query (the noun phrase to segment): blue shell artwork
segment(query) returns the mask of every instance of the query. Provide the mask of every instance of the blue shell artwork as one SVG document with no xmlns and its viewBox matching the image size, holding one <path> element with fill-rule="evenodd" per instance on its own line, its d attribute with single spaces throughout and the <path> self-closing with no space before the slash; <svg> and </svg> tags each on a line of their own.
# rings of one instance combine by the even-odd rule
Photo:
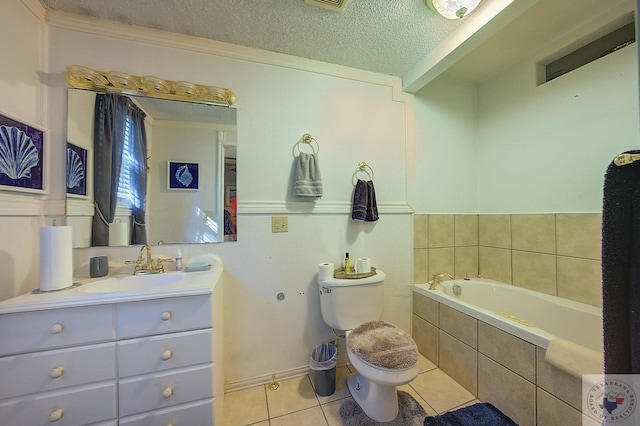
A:
<svg viewBox="0 0 640 426">
<path fill-rule="evenodd" d="M 83 183 L 85 176 L 85 172 L 84 167 L 83 160 L 77 152 L 72 149 L 68 147 L 67 150 L 67 174 L 66 181 L 67 189 L 71 189 L 73 188 L 80 187 Z"/>
<path fill-rule="evenodd" d="M 40 160 L 38 150 L 32 139 L 23 131 L 13 126 L 0 125 L 0 173 L 6 174 L 11 179 L 15 180 L 31 177 L 31 169 L 39 164 Z"/>
<path fill-rule="evenodd" d="M 189 187 L 193 180 L 193 176 L 189 170 L 188 165 L 184 164 L 186 165 L 179 166 L 175 174 L 175 176 L 176 180 L 186 187 Z"/>
</svg>

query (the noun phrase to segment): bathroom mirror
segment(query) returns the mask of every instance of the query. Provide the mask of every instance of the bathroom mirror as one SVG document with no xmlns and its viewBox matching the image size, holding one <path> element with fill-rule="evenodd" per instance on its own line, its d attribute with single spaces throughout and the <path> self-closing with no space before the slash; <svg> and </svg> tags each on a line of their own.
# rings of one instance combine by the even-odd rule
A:
<svg viewBox="0 0 640 426">
<path fill-rule="evenodd" d="M 236 240 L 235 215 L 236 174 L 237 165 L 236 148 L 236 112 L 234 108 L 150 97 L 119 94 L 127 97 L 145 113 L 147 171 L 145 227 L 148 244 L 197 243 L 216 243 Z M 106 153 L 94 151 L 94 114 L 97 91 L 68 88 L 67 120 L 67 224 L 73 227 L 73 243 L 75 248 L 91 246 L 92 225 L 94 213 L 94 172 L 96 163 Z M 118 195 L 119 199 L 113 222 L 109 224 L 109 246 L 130 245 L 133 222 L 132 208 Z M 119 179 L 118 187 L 126 189 L 126 183 Z"/>
</svg>

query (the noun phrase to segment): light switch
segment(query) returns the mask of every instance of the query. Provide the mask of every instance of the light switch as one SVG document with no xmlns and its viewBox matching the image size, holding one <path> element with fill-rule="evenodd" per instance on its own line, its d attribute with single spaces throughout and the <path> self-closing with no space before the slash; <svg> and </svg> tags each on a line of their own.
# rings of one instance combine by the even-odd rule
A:
<svg viewBox="0 0 640 426">
<path fill-rule="evenodd" d="M 287 232 L 288 232 L 288 216 L 272 216 L 272 233 Z"/>
</svg>

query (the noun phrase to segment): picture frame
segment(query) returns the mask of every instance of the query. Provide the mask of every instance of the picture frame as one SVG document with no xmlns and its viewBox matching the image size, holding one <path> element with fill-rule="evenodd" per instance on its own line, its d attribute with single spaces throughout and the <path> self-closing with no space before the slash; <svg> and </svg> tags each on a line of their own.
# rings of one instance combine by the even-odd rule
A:
<svg viewBox="0 0 640 426">
<path fill-rule="evenodd" d="M 168 179 L 168 190 L 199 190 L 199 162 L 169 160 L 167 163 Z"/>
<path fill-rule="evenodd" d="M 88 165 L 88 149 L 79 146 L 70 142 L 67 142 L 66 159 L 66 190 L 67 196 L 79 198 L 87 198 L 87 191 L 89 174 Z"/>
<path fill-rule="evenodd" d="M 47 129 L 0 112 L 0 190 L 16 191 L 29 193 L 44 194 L 49 193 L 49 133 Z"/>
</svg>

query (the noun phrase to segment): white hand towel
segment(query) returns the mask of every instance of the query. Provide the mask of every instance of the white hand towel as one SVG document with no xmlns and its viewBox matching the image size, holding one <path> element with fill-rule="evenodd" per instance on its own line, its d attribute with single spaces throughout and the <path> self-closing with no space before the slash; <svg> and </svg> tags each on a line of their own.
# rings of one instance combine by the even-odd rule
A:
<svg viewBox="0 0 640 426">
<path fill-rule="evenodd" d="M 317 153 L 310 154 L 301 152 L 297 158 L 297 163 L 294 193 L 296 196 L 311 197 L 321 197 L 323 194 L 323 190 Z"/>
</svg>

